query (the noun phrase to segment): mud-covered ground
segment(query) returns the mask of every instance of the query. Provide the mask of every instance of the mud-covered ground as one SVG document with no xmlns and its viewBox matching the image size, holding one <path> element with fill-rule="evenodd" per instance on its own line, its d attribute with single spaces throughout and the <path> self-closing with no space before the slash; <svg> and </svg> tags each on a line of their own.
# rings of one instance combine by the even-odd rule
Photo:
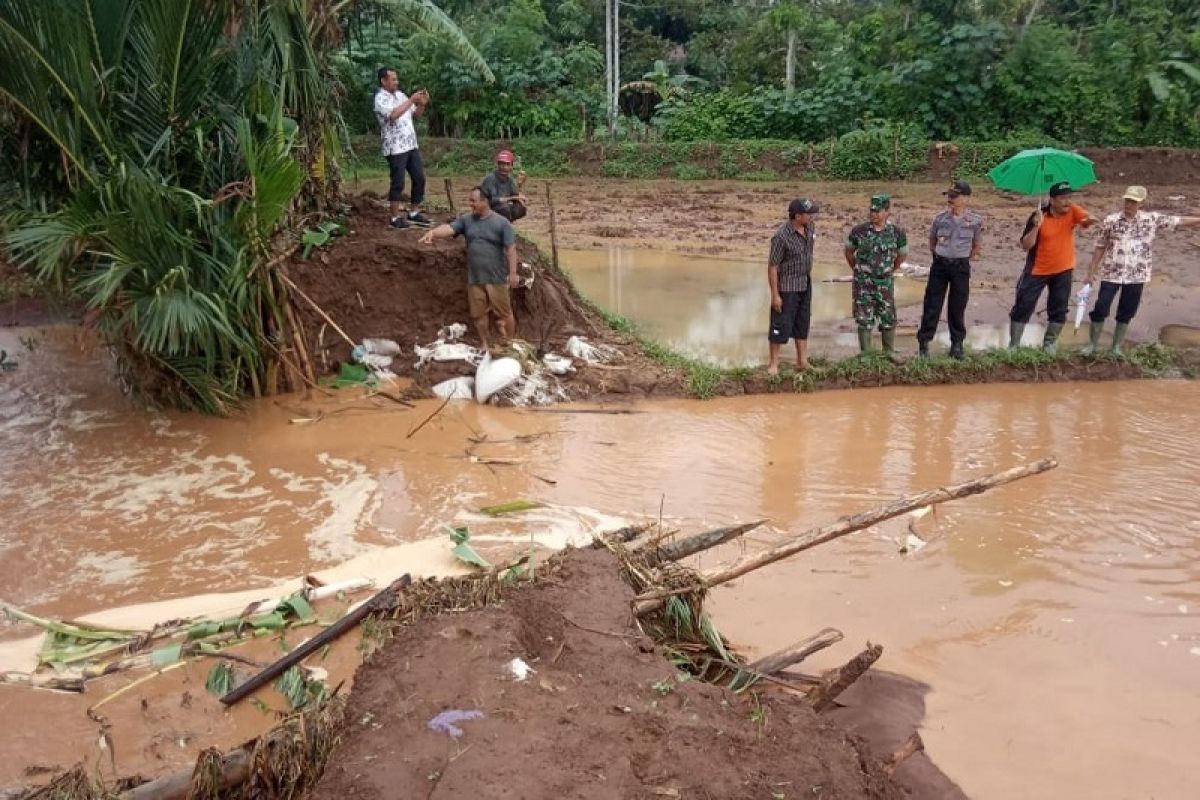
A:
<svg viewBox="0 0 1200 800">
<path fill-rule="evenodd" d="M 736 695 L 711 684 L 680 680 L 675 668 L 634 625 L 629 606 L 633 592 L 617 575 L 617 563 L 608 552 L 587 550 L 574 553 L 550 583 L 517 591 L 500 606 L 463 614 L 446 614 L 417 623 L 392 640 L 357 672 L 348 710 L 349 729 L 332 757 L 313 798 L 471 797 L 476 798 L 748 798 L 817 797 L 853 799 L 903 797 L 903 791 L 884 776 L 881 764 L 864 743 L 818 715 L 795 696 Z M 530 665 L 534 672 L 519 682 L 507 668 L 515 657 Z M 453 710 L 469 716 L 451 728 L 437 728 L 438 716 Z"/>
</svg>

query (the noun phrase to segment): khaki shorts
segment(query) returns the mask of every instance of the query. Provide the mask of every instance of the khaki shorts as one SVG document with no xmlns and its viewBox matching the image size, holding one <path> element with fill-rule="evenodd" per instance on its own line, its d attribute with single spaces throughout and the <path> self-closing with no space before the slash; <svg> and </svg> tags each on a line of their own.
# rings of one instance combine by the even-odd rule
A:
<svg viewBox="0 0 1200 800">
<path fill-rule="evenodd" d="M 504 320 L 512 316 L 512 310 L 509 286 L 505 284 L 468 284 L 468 293 L 469 313 L 473 319 L 485 318 L 490 310 L 499 319 Z"/>
</svg>

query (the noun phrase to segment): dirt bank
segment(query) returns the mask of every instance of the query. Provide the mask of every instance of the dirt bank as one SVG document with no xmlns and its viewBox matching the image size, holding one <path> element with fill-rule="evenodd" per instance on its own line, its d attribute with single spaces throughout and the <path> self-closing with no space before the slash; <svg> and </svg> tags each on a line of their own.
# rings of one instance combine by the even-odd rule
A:
<svg viewBox="0 0 1200 800">
<path fill-rule="evenodd" d="M 369 197 L 355 199 L 348 233 L 305 261 L 297 257 L 289 265 L 290 275 L 306 294 L 356 342 L 369 337 L 386 337 L 400 343 L 402 352 L 391 367 L 398 375 L 413 378 L 422 389 L 455 375 L 474 374 L 464 362 L 434 363 L 416 370 L 413 346 L 433 342 L 442 326 L 457 322 L 468 324 L 467 341 L 479 344 L 467 310 L 464 242 L 459 238 L 422 245 L 420 229 L 396 230 L 387 226 L 386 204 Z M 609 393 L 643 396 L 651 394 L 680 395 L 684 388 L 679 374 L 647 359 L 629 337 L 612 330 L 531 243 L 519 241 L 518 258 L 533 267 L 535 278 L 532 287 L 513 290 L 514 309 L 518 322 L 518 335 L 544 352 L 562 353 L 569 336 L 585 336 L 590 343 L 618 346 L 625 355 L 619 364 L 604 368 L 584 369 L 563 379 L 567 393 L 574 399 Z M 307 302 L 298 301 L 309 349 L 320 370 L 329 371 L 350 358 L 350 347 Z M 451 219 L 443 214 L 438 221 Z"/>
<path fill-rule="evenodd" d="M 503 148 L 535 153 L 538 157 L 526 162 L 529 169 L 545 174 L 589 178 L 634 175 L 646 178 L 733 178 L 744 175 L 808 181 L 828 178 L 830 141 L 810 144 L 790 141 L 696 142 L 582 142 L 535 140 L 529 141 L 485 141 L 422 137 L 421 147 L 424 158 L 435 174 L 460 174 L 468 165 L 486 172 L 496 151 Z M 1082 148 L 1078 151 L 1095 162 L 1097 174 L 1106 180 L 1124 179 L 1150 186 L 1169 186 L 1184 183 L 1200 183 L 1200 150 L 1162 147 L 1123 147 L 1119 148 Z M 941 181 L 954 174 L 983 174 L 989 167 L 989 159 L 999 158 L 998 143 L 950 142 L 930 143 L 926 163 L 917 167 L 913 179 Z M 378 158 L 378 136 L 369 135 L 356 138 L 354 147 L 367 164 Z"/>
<path fill-rule="evenodd" d="M 514 591 L 503 605 L 469 613 L 437 616 L 408 627 L 358 670 L 348 709 L 349 727 L 313 798 L 467 797 L 480 798 L 769 798 L 773 797 L 890 798 L 903 796 L 860 741 L 816 714 L 798 698 L 731 693 L 711 684 L 677 681 L 675 668 L 636 628 L 630 613 L 631 588 L 618 577 L 615 560 L 606 552 L 592 550 L 575 552 L 551 582 Z M 429 722 L 447 709 L 482 713 L 459 723 L 458 737 L 431 728 Z M 519 683 L 505 670 L 514 657 L 525 660 L 535 672 Z"/>
</svg>

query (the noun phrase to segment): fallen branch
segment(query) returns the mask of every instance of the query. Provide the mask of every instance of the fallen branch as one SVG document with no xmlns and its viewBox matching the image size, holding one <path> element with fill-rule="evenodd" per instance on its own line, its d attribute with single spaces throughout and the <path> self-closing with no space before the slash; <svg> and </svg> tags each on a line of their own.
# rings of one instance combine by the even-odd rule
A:
<svg viewBox="0 0 1200 800">
<path fill-rule="evenodd" d="M 610 547 L 610 543 L 627 543 L 635 539 L 653 527 L 653 523 L 641 523 L 623 527 L 612 532 L 594 534 L 592 547 Z"/>
<path fill-rule="evenodd" d="M 815 634 L 799 641 L 784 649 L 768 655 L 750 664 L 749 668 L 757 672 L 768 674 L 775 674 L 799 663 L 809 656 L 842 640 L 844 636 L 840 631 L 827 627 Z"/>
<path fill-rule="evenodd" d="M 707 531 L 675 541 L 659 548 L 654 552 L 646 554 L 647 563 L 654 565 L 667 561 L 677 561 L 739 537 L 763 525 L 767 521 L 763 519 L 753 522 L 734 526 L 722 527 Z"/>
<path fill-rule="evenodd" d="M 184 800 L 191 795 L 191 788 L 196 767 L 187 770 L 168 775 L 130 789 L 120 795 L 120 800 Z M 252 760 L 252 753 L 244 749 L 239 749 L 222 757 L 218 774 L 215 784 L 220 796 L 224 796 L 224 792 L 245 783 L 250 775 Z M 197 760 L 197 767 L 201 764 Z"/>
<path fill-rule="evenodd" d="M 642 615 L 661 608 L 665 597 L 714 586 L 733 580 L 761 567 L 924 506 L 981 493 L 990 489 L 1055 468 L 1059 464 L 1055 458 L 1047 458 L 1040 461 L 953 486 L 940 488 L 896 499 L 892 503 L 857 515 L 845 517 L 834 524 L 810 530 L 768 550 L 746 555 L 729 565 L 701 573 L 698 584 L 693 586 L 645 593 L 636 597 L 635 614 Z"/>
<path fill-rule="evenodd" d="M 847 689 L 876 662 L 883 652 L 883 645 L 873 645 L 869 643 L 865 649 L 844 665 L 833 672 L 823 683 L 808 694 L 807 698 L 815 711 L 819 713 L 829 707 L 839 695 Z"/>
<path fill-rule="evenodd" d="M 378 610 L 394 599 L 397 593 L 411 583 L 411 576 L 406 574 L 364 603 L 344 616 L 332 625 L 296 648 L 219 699 L 224 705 L 233 705 L 268 683 L 329 643 L 339 638 L 372 613 Z"/>
</svg>

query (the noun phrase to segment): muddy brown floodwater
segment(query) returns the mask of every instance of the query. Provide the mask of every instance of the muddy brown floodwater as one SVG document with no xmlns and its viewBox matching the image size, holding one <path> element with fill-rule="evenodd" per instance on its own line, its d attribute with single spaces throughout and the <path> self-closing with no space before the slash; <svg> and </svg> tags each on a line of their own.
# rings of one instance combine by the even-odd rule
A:
<svg viewBox="0 0 1200 800">
<path fill-rule="evenodd" d="M 0 590 L 3 600 L 45 615 L 145 622 L 242 605 L 307 572 L 326 570 L 377 577 L 454 572 L 443 524 L 468 523 L 485 555 L 586 541 L 591 530 L 626 519 L 658 517 L 686 531 L 765 515 L 771 524 L 741 546 L 765 548 L 779 536 L 909 493 L 1056 454 L 1062 465 L 1050 474 L 949 504 L 912 523 L 930 543 L 914 554 L 898 552 L 910 520 L 897 520 L 764 569 L 711 594 L 719 628 L 750 654 L 771 651 L 829 624 L 844 630 L 849 642 L 878 641 L 887 647 L 880 666 L 930 684 L 922 733 L 932 759 L 973 798 L 1184 797 L 1194 792 L 1200 717 L 1200 505 L 1195 490 L 1198 387 L 1191 382 L 935 387 L 641 404 L 625 415 L 588 415 L 453 404 L 410 439 L 406 434 L 437 406 L 375 407 L 348 389 L 332 399 L 279 398 L 227 420 L 133 410 L 108 382 L 104 352 L 69 329 L 0 329 L 0 346 L 21 357 L 20 368 L 0 375 Z M 109 706 L 118 772 L 152 775 L 186 766 L 205 745 L 230 746 L 273 722 L 247 703 L 228 714 L 202 688 L 208 664 L 166 674 Z M 12 721 L 0 733 L 0 786 L 26 782 L 25 767 L 103 763 L 85 707 L 130 680 L 121 676 L 103 681 L 82 698 L 0 686 L 0 717 Z M 528 517 L 489 522 L 476 508 L 526 496 L 549 504 Z M 27 665 L 29 628 L 0 630 L 0 670 Z M 350 675 L 357 657 L 351 642 L 330 659 L 331 681 Z M 704 556 L 706 566 L 736 554 L 730 548 Z"/>
</svg>

